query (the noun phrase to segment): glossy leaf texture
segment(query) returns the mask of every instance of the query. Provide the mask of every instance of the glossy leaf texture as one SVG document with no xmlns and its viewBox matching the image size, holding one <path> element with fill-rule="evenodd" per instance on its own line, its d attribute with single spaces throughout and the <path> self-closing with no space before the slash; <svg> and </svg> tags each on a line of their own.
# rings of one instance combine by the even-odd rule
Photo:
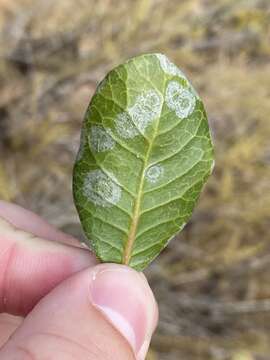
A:
<svg viewBox="0 0 270 360">
<path fill-rule="evenodd" d="M 94 251 L 99 259 L 104 262 L 124 263 L 138 270 L 144 269 L 160 252 L 174 235 L 182 229 L 190 217 L 202 188 L 213 168 L 213 148 L 206 115 L 203 103 L 185 76 L 164 54 L 146 54 L 131 59 L 111 71 L 99 85 L 91 101 L 86 113 L 82 129 L 80 147 L 74 168 L 73 181 L 73 190 L 75 202 L 88 244 Z"/>
</svg>

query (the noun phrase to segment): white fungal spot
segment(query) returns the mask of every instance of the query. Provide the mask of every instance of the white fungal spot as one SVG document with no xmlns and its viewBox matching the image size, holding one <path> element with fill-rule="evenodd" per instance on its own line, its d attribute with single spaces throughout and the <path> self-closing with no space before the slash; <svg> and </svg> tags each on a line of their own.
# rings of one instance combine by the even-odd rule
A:
<svg viewBox="0 0 270 360">
<path fill-rule="evenodd" d="M 123 112 L 123 113 L 118 114 L 115 120 L 116 130 L 119 135 L 123 138 L 125 139 L 129 139 L 139 135 L 139 133 L 134 124 L 130 116 L 127 112 Z"/>
<path fill-rule="evenodd" d="M 89 144 L 92 151 L 97 152 L 103 152 L 109 150 L 113 148 L 115 144 L 114 140 L 106 130 L 106 129 L 101 126 L 97 125 L 93 125 L 90 130 L 89 138 Z"/>
<path fill-rule="evenodd" d="M 157 58 L 159 59 L 160 65 L 164 72 L 167 74 L 174 76 L 178 76 L 186 80 L 187 83 L 188 81 L 188 80 L 183 72 L 174 64 L 164 55 L 162 54 L 156 54 Z M 195 97 L 199 99 L 200 98 L 195 89 L 190 85 L 190 89 L 189 90 L 193 93 Z"/>
<path fill-rule="evenodd" d="M 145 92 L 137 97 L 135 103 L 132 107 L 128 108 L 126 112 L 120 113 L 116 118 L 115 122 L 117 131 L 120 136 L 127 139 L 133 138 L 141 133 L 144 133 L 147 127 L 153 120 L 159 116 L 162 108 L 162 98 L 160 94 L 153 90 L 150 90 Z"/>
<path fill-rule="evenodd" d="M 117 203 L 118 203 L 121 197 L 121 188 L 117 185 L 116 180 L 112 174 L 108 175 L 98 169 L 89 172 L 86 176 L 84 180 L 83 189 L 83 193 L 90 201 L 96 205 L 104 207 L 111 207 Z"/>
<path fill-rule="evenodd" d="M 159 164 L 155 165 L 154 165 L 147 169 L 146 174 L 146 179 L 151 183 L 156 183 L 160 178 L 163 174 L 164 172 L 164 168 Z"/>
<path fill-rule="evenodd" d="M 135 104 L 130 108 L 128 110 L 133 122 L 138 129 L 143 133 L 148 125 L 156 118 L 159 116 L 161 110 L 162 100 L 160 96 L 155 90 L 150 90 L 137 97 Z"/>
<path fill-rule="evenodd" d="M 163 70 L 166 74 L 174 76 L 178 76 L 182 78 L 186 79 L 186 78 L 182 71 L 165 56 L 166 55 L 160 54 L 156 54 L 157 58 L 159 59 L 160 65 Z"/>
<path fill-rule="evenodd" d="M 171 81 L 168 85 L 166 91 L 165 100 L 167 105 L 171 110 L 175 111 L 176 115 L 180 118 L 183 119 L 190 115 L 194 110 L 196 102 L 196 99 L 194 95 L 187 89 L 186 89 L 176 81 Z"/>
</svg>

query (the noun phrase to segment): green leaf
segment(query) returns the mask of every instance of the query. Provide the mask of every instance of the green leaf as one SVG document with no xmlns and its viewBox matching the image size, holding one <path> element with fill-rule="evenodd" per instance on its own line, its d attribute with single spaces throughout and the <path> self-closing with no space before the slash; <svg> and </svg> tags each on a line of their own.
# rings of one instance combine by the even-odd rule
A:
<svg viewBox="0 0 270 360">
<path fill-rule="evenodd" d="M 75 202 L 83 228 L 89 244 L 101 261 L 123 263 L 140 270 L 147 266 L 160 252 L 174 235 L 183 228 L 190 217 L 203 185 L 213 169 L 213 151 L 206 114 L 201 100 L 183 73 L 162 54 L 149 54 L 136 57 L 112 70 L 99 85 L 86 113 L 81 134 L 81 143 L 74 169 L 73 188 Z"/>
</svg>

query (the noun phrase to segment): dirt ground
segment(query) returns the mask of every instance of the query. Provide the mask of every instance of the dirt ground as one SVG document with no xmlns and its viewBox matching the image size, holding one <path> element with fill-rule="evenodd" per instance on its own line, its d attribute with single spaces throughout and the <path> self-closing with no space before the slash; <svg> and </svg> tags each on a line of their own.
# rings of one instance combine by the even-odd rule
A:
<svg viewBox="0 0 270 360">
<path fill-rule="evenodd" d="M 181 233 L 146 271 L 160 307 L 160 323 L 149 352 L 148 360 L 262 360 L 270 358 L 270 135 L 270 0 L 170 0 L 127 0 L 123 1 L 103 0 L 0 0 L 0 198 L 16 202 L 35 211 L 63 230 L 82 238 L 81 229 L 73 203 L 71 191 L 71 173 L 78 145 L 80 128 L 83 115 L 97 84 L 113 66 L 134 55 L 146 52 L 164 52 L 189 76 L 205 103 L 215 142 L 216 166 L 190 222 Z"/>
</svg>

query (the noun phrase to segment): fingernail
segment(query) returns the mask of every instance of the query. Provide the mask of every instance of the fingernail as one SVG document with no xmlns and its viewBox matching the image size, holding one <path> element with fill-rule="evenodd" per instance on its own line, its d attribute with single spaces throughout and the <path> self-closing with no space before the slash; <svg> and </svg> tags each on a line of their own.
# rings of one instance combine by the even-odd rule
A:
<svg viewBox="0 0 270 360">
<path fill-rule="evenodd" d="M 96 266 L 92 274 L 90 289 L 90 297 L 93 305 L 100 310 L 103 314 L 111 323 L 125 338 L 129 343 L 133 350 L 138 360 L 143 360 L 147 352 L 152 334 L 156 325 L 157 317 L 157 306 L 152 292 L 145 278 L 139 273 L 124 265 L 108 264 L 103 264 Z"/>
</svg>

